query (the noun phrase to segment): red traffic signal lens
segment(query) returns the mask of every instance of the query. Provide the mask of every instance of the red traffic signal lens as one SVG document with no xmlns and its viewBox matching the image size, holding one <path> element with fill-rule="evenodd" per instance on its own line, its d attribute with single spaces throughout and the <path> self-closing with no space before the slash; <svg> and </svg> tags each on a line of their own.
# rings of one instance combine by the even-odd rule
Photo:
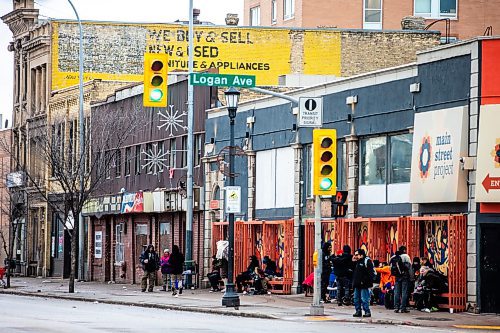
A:
<svg viewBox="0 0 500 333">
<path fill-rule="evenodd" d="M 326 162 L 330 161 L 333 157 L 333 156 L 332 152 L 328 151 L 326 151 L 321 154 L 321 160 L 322 162 Z"/>
<path fill-rule="evenodd" d="M 164 79 L 159 75 L 156 75 L 152 77 L 151 81 L 151 85 L 155 87 L 157 87 L 161 85 L 163 83 Z"/>
<path fill-rule="evenodd" d="M 332 144 L 333 142 L 331 138 L 327 137 L 327 138 L 322 139 L 321 143 L 321 147 L 324 148 L 329 148 Z"/>
<path fill-rule="evenodd" d="M 328 165 L 324 165 L 326 166 L 322 166 L 321 171 L 320 170 L 322 176 L 323 175 L 329 175 L 331 174 L 333 170 L 332 166 Z"/>
<path fill-rule="evenodd" d="M 160 71 L 163 67 L 164 65 L 162 61 L 156 60 L 151 64 L 151 70 L 156 71 Z"/>
</svg>

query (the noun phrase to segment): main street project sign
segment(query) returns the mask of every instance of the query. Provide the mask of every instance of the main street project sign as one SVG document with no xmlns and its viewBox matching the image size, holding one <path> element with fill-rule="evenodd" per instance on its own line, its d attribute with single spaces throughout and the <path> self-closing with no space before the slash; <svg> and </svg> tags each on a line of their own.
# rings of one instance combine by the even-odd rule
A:
<svg viewBox="0 0 500 333">
<path fill-rule="evenodd" d="M 257 86 L 277 85 L 279 76 L 293 73 L 341 75 L 341 32 L 333 30 L 314 30 L 279 28 L 211 26 L 194 26 L 194 40 L 193 63 L 195 72 L 204 72 L 214 68 L 219 74 L 242 75 L 255 75 Z M 142 82 L 143 78 L 143 53 L 163 53 L 168 55 L 168 66 L 170 71 L 188 71 L 188 27 L 184 25 L 112 23 L 88 21 L 83 23 L 84 63 L 85 81 L 96 79 L 115 81 Z M 76 21 L 52 21 L 52 90 L 57 90 L 78 84 L 78 42 L 78 26 Z"/>
</svg>

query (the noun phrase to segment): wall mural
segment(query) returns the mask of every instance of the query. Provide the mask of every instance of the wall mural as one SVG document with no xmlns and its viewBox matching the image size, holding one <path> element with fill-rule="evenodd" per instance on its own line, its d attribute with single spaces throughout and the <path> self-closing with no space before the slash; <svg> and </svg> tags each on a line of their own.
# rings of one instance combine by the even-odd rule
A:
<svg viewBox="0 0 500 333">
<path fill-rule="evenodd" d="M 394 255 L 397 250 L 398 245 L 397 230 L 397 223 L 392 223 L 387 225 L 386 238 L 386 246 L 387 260 L 388 262 L 393 255 Z"/>
<path fill-rule="evenodd" d="M 278 244 L 277 249 L 277 258 L 279 258 L 277 262 L 277 266 L 278 268 L 281 272 L 282 275 L 283 273 L 283 265 L 285 254 L 285 226 L 281 224 L 279 226 L 278 224 L 277 244 Z"/>
<path fill-rule="evenodd" d="M 434 268 L 439 272 L 446 276 L 448 275 L 449 249 L 447 223 L 446 221 L 426 221 L 424 227 L 424 236 L 425 244 L 424 253 L 429 259 Z"/>
<path fill-rule="evenodd" d="M 364 249 L 367 255 L 368 255 L 368 224 L 365 222 L 364 222 L 360 224 L 360 227 L 358 233 L 358 241 L 359 247 L 360 249 Z"/>
<path fill-rule="evenodd" d="M 260 263 L 262 260 L 263 246 L 263 242 L 262 237 L 263 239 L 262 231 L 262 227 L 260 226 L 255 226 L 255 255 L 259 261 Z"/>
<path fill-rule="evenodd" d="M 322 233 L 322 244 L 329 241 L 333 243 L 335 235 L 334 227 L 334 223 L 333 222 L 331 223 L 321 223 Z M 334 252 L 338 249 L 332 249 L 333 253 Z"/>
</svg>

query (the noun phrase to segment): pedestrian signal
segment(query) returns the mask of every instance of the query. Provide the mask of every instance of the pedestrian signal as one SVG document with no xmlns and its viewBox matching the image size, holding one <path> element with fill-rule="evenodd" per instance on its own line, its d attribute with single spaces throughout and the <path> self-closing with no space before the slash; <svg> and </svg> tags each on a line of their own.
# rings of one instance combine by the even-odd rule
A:
<svg viewBox="0 0 500 333">
<path fill-rule="evenodd" d="M 168 77 L 167 54 L 162 54 L 144 53 L 144 82 L 143 105 L 146 107 L 167 107 L 167 85 Z"/>
<path fill-rule="evenodd" d="M 335 129 L 313 129 L 313 195 L 336 195 L 336 144 L 337 138 Z"/>
</svg>

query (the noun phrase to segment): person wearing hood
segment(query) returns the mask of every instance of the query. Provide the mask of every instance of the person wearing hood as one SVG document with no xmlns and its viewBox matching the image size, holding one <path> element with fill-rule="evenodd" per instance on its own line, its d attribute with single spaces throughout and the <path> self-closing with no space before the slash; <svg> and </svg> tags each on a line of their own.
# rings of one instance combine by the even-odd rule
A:
<svg viewBox="0 0 500 333">
<path fill-rule="evenodd" d="M 330 279 L 330 275 L 332 272 L 332 261 L 331 263 L 332 255 L 331 257 L 332 250 L 332 246 L 330 242 L 324 242 L 322 249 L 322 262 L 321 285 L 321 298 L 324 303 L 330 303 L 330 300 L 327 298 L 329 281 Z"/>
<path fill-rule="evenodd" d="M 254 255 L 253 255 L 249 257 L 250 261 L 249 266 L 248 264 L 247 270 L 239 274 L 236 278 L 237 292 L 239 293 L 243 292 L 243 283 L 246 281 L 252 280 L 254 275 L 256 274 L 256 270 L 259 266 L 259 262 L 256 256 Z"/>
<path fill-rule="evenodd" d="M 349 295 L 353 270 L 353 262 L 351 253 L 351 249 L 349 245 L 344 245 L 343 247 L 342 254 L 333 258 L 332 262 L 333 264 L 333 268 L 337 281 L 337 301 L 339 306 L 342 306 L 344 297 Z"/>
<path fill-rule="evenodd" d="M 169 259 L 169 265 L 171 269 L 172 290 L 173 290 L 172 294 L 175 298 L 182 294 L 183 286 L 183 276 L 182 276 L 184 260 L 184 255 L 180 251 L 179 247 L 177 245 L 173 245 L 171 253 Z"/>
<path fill-rule="evenodd" d="M 156 253 L 152 244 L 147 246 L 145 251 L 141 254 L 140 258 L 140 262 L 144 271 L 141 281 L 141 291 L 145 293 L 147 286 L 149 292 L 153 292 L 154 285 L 156 281 L 156 273 L 160 266 L 160 262 L 158 254 Z M 149 285 L 147 284 L 149 279 Z"/>
<path fill-rule="evenodd" d="M 163 280 L 163 285 L 162 290 L 165 291 L 170 290 L 171 287 L 170 268 L 168 261 L 169 261 L 170 253 L 169 249 L 164 249 L 163 254 L 163 255 L 160 260 L 161 271 Z"/>
</svg>

